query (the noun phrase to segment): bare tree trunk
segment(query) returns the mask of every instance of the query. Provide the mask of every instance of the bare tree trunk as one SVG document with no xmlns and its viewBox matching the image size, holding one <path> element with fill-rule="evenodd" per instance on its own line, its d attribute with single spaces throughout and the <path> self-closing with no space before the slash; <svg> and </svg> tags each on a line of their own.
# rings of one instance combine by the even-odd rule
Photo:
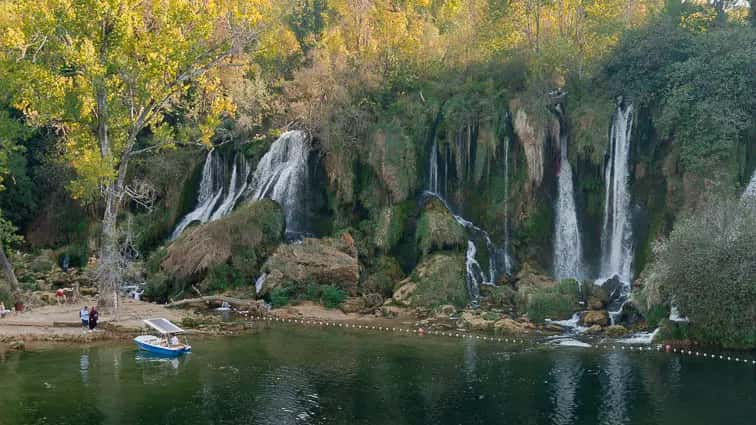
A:
<svg viewBox="0 0 756 425">
<path fill-rule="evenodd" d="M 19 290 L 18 287 L 18 282 L 17 280 L 11 264 L 6 255 L 3 248 L 2 242 L 0 240 L 0 268 L 2 268 L 3 273 L 8 284 L 11 292 L 14 296 L 18 295 Z"/>
</svg>

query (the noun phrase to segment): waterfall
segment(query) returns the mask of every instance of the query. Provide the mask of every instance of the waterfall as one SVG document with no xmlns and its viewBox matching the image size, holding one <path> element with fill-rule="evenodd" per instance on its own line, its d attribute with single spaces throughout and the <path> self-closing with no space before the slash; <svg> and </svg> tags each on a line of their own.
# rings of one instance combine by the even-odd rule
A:
<svg viewBox="0 0 756 425">
<path fill-rule="evenodd" d="M 753 198 L 751 199 L 756 199 L 756 171 L 754 171 L 754 173 L 750 181 L 750 182 L 744 191 L 742 195 L 742 199 Z"/>
<path fill-rule="evenodd" d="M 235 157 L 230 181 L 226 195 L 223 201 L 211 216 L 210 221 L 212 221 L 223 217 L 232 211 L 237 202 L 248 186 L 248 179 L 250 171 L 249 164 L 244 156 L 237 154 Z"/>
<path fill-rule="evenodd" d="M 203 167 L 201 180 L 198 194 L 197 203 L 194 210 L 189 213 L 179 222 L 171 236 L 171 240 L 176 239 L 188 226 L 194 222 L 206 223 L 210 219 L 214 208 L 223 193 L 222 168 L 222 162 L 212 149 L 208 153 Z"/>
<path fill-rule="evenodd" d="M 630 213 L 629 167 L 631 134 L 633 118 L 633 106 L 628 104 L 624 109 L 621 102 L 614 116 L 610 136 L 609 157 L 605 170 L 605 210 L 601 243 L 602 251 L 601 278 L 610 278 L 616 274 L 628 289 L 632 278 L 632 259 L 633 255 L 632 236 L 632 229 Z"/>
<path fill-rule="evenodd" d="M 558 192 L 557 196 L 553 261 L 554 275 L 556 279 L 575 278 L 579 280 L 583 277 L 582 266 L 582 249 L 575 205 L 572 172 L 567 153 L 567 135 L 560 135 L 560 162 L 558 180 Z"/>
<path fill-rule="evenodd" d="M 250 165 L 243 154 L 235 154 L 228 186 L 224 187 L 225 181 L 223 174 L 224 165 L 222 159 L 212 150 L 208 153 L 203 168 L 196 207 L 181 220 L 170 238 L 175 239 L 191 224 L 195 222 L 204 223 L 219 219 L 229 214 L 243 197 L 253 200 L 269 198 L 278 202 L 285 212 L 287 235 L 302 235 L 305 231 L 305 199 L 308 174 L 308 160 L 310 149 L 306 133 L 299 131 L 288 131 L 277 139 L 260 161 L 250 179 Z"/>
<path fill-rule="evenodd" d="M 479 288 L 481 284 L 493 285 L 498 274 L 496 257 L 500 253 L 487 232 L 470 221 L 454 213 L 442 193 L 446 191 L 446 186 L 449 158 L 444 161 L 444 179 L 443 184 L 439 176 L 440 166 L 438 145 L 434 141 L 429 156 L 429 168 L 428 189 L 424 195 L 435 197 L 440 200 L 451 213 L 456 221 L 465 228 L 468 235 L 468 246 L 466 254 L 466 279 L 471 303 L 477 303 L 480 292 Z M 488 256 L 487 270 L 483 269 L 479 260 L 479 252 L 476 243 L 485 245 Z M 509 272 L 511 261 L 506 252 L 506 245 L 503 255 L 506 271 Z M 458 171 L 458 175 L 464 175 L 463 171 Z"/>
<path fill-rule="evenodd" d="M 504 148 L 504 200 L 505 204 L 504 211 L 504 246 L 505 272 L 510 273 L 512 269 L 512 263 L 511 258 L 508 254 L 509 244 L 509 151 L 510 147 L 509 145 L 510 141 L 507 138 Z"/>
<path fill-rule="evenodd" d="M 256 200 L 267 198 L 274 200 L 282 206 L 286 219 L 286 229 L 287 235 L 297 237 L 306 233 L 306 214 L 305 203 L 309 173 L 308 160 L 311 149 L 307 134 L 302 131 L 287 131 L 278 138 L 271 146 L 269 150 L 261 159 L 253 175 L 249 188 L 249 200 Z"/>
</svg>

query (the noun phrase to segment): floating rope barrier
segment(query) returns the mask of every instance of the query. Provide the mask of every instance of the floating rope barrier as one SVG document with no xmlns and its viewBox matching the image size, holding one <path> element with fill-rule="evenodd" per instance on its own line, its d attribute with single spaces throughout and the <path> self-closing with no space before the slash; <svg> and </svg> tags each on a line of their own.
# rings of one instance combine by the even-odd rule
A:
<svg viewBox="0 0 756 425">
<path fill-rule="evenodd" d="M 416 328 L 407 328 L 357 324 L 345 322 L 332 322 L 319 320 L 291 319 L 274 316 L 249 316 L 250 320 L 255 321 L 284 323 L 308 326 L 331 327 L 399 333 L 408 333 L 449 338 L 477 340 L 492 343 L 500 343 L 520 345 L 540 345 L 559 346 L 543 340 L 506 337 L 498 337 L 448 331 L 442 331 L 426 330 L 422 327 Z M 695 357 L 721 361 L 732 362 L 756 366 L 756 360 L 743 357 L 718 353 L 711 353 L 698 351 L 661 344 L 655 344 L 642 346 L 615 342 L 602 342 L 605 338 L 597 336 L 585 336 L 581 339 L 598 341 L 589 347 L 611 351 L 655 352 L 675 354 L 688 357 Z"/>
</svg>

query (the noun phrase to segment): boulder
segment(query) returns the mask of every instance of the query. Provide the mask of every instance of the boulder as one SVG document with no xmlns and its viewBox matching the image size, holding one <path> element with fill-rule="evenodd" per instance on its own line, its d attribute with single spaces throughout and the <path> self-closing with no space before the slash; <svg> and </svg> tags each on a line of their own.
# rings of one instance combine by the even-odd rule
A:
<svg viewBox="0 0 756 425">
<path fill-rule="evenodd" d="M 466 246 L 466 236 L 464 227 L 456 221 L 453 215 L 443 203 L 437 197 L 429 196 L 426 200 L 422 213 L 417 223 L 416 235 L 418 247 L 422 255 L 427 255 L 433 252 L 445 250 L 463 250 Z"/>
<path fill-rule="evenodd" d="M 494 329 L 494 321 L 487 320 L 483 317 L 468 311 L 461 314 L 459 321 L 459 326 L 466 329 L 474 331 L 486 331 Z"/>
<path fill-rule="evenodd" d="M 494 330 L 498 333 L 509 334 L 514 335 L 527 333 L 528 329 L 523 323 L 514 320 L 510 318 L 504 318 L 499 320 L 494 323 Z"/>
<path fill-rule="evenodd" d="M 465 259 L 463 254 L 446 252 L 433 254 L 423 259 L 413 272 L 409 280 L 416 285 L 409 297 L 410 305 L 418 307 L 433 307 L 446 304 L 451 304 L 460 309 L 469 303 L 465 279 Z"/>
<path fill-rule="evenodd" d="M 413 283 L 408 278 L 401 283 L 399 287 L 394 293 L 392 297 L 393 301 L 400 305 L 408 306 L 411 305 L 411 298 L 413 294 L 417 288 L 417 284 Z"/>
<path fill-rule="evenodd" d="M 368 271 L 365 278 L 360 285 L 360 292 L 365 293 L 372 293 L 381 294 L 385 296 L 390 296 L 393 291 L 394 285 L 403 280 L 405 276 L 398 262 L 394 257 L 386 256 L 381 256 L 376 259 Z"/>
<path fill-rule="evenodd" d="M 248 275 L 255 275 L 259 262 L 270 254 L 283 238 L 285 222 L 283 211 L 279 205 L 273 201 L 267 199 L 241 206 L 227 217 L 196 227 L 187 229 L 182 236 L 168 247 L 166 256 L 161 263 L 161 269 L 170 276 L 194 282 L 201 280 L 210 268 L 233 261 L 250 268 Z"/>
<path fill-rule="evenodd" d="M 628 331 L 624 326 L 618 325 L 612 325 L 607 328 L 606 331 L 607 336 L 612 337 L 616 337 L 614 338 L 621 337 L 627 335 Z"/>
<path fill-rule="evenodd" d="M 588 301 L 588 308 L 591 310 L 602 310 L 606 308 L 605 302 L 601 299 L 597 297 L 590 297 Z"/>
<path fill-rule="evenodd" d="M 581 320 L 584 326 L 589 326 L 598 325 L 603 327 L 608 325 L 610 321 L 608 312 L 605 310 L 596 311 L 592 310 L 593 311 L 588 311 L 582 316 Z"/>
<path fill-rule="evenodd" d="M 358 313 L 362 311 L 367 307 L 367 303 L 365 301 L 362 297 L 348 297 L 339 307 L 341 311 L 348 314 L 351 313 Z"/>
<path fill-rule="evenodd" d="M 356 250 L 350 236 L 348 238 L 342 235 L 339 239 L 326 238 L 322 239 L 306 238 L 301 243 L 280 245 L 262 267 L 262 271 L 267 272 L 268 276 L 262 289 L 263 294 L 269 293 L 273 289 L 288 284 L 306 285 L 310 283 L 332 285 L 344 290 L 353 296 L 357 294 L 360 273 Z"/>
<path fill-rule="evenodd" d="M 593 325 L 584 331 L 583 333 L 588 335 L 592 335 L 600 333 L 604 330 L 603 329 L 600 325 Z"/>
</svg>

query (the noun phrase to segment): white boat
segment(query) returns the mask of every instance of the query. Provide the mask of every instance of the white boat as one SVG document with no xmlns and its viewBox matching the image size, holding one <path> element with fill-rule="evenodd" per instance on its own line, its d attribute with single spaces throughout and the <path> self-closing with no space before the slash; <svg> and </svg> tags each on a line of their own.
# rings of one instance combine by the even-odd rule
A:
<svg viewBox="0 0 756 425">
<path fill-rule="evenodd" d="M 143 320 L 144 323 L 159 335 L 155 335 L 147 334 L 138 336 L 133 340 L 140 349 L 159 355 L 174 357 L 191 352 L 191 346 L 185 343 L 179 342 L 178 335 L 183 334 L 184 330 L 180 328 L 165 318 L 157 318 Z"/>
</svg>

